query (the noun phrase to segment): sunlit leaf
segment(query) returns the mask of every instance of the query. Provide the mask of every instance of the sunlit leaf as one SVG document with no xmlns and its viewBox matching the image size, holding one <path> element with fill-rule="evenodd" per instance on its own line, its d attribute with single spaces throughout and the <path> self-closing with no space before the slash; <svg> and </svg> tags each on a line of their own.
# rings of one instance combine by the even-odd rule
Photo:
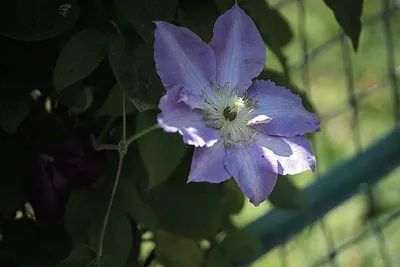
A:
<svg viewBox="0 0 400 267">
<path fill-rule="evenodd" d="M 181 267 L 198 267 L 202 266 L 204 259 L 204 254 L 199 245 L 195 240 L 185 237 L 181 236 L 162 230 L 157 230 L 155 237 L 157 245 L 156 250 L 157 255 L 160 262 L 166 266 Z"/>
</svg>

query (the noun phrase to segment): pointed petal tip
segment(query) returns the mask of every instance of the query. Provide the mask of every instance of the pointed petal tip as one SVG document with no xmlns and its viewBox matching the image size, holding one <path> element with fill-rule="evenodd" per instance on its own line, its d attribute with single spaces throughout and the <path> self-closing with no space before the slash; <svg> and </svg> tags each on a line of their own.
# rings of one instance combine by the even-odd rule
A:
<svg viewBox="0 0 400 267">
<path fill-rule="evenodd" d="M 258 206 L 266 200 L 267 199 L 261 200 L 257 200 L 253 198 L 254 199 L 249 199 L 249 202 L 253 204 L 254 207 L 260 207 Z"/>
<path fill-rule="evenodd" d="M 187 86 L 193 90 L 200 91 L 211 86 L 209 79 L 215 83 L 216 69 L 215 56 L 210 46 L 201 40 L 201 38 L 187 28 L 161 21 L 156 21 L 155 39 L 154 46 L 154 57 L 157 72 L 161 79 L 165 88 L 168 90 L 174 86 L 179 84 Z"/>
<path fill-rule="evenodd" d="M 214 35 L 209 44 L 213 50 L 217 61 L 217 80 L 220 85 L 229 82 L 235 87 L 245 90 L 250 86 L 253 78 L 258 76 L 264 67 L 266 59 L 266 47 L 258 29 L 251 17 L 246 14 L 246 13 L 236 2 L 232 8 L 225 11 L 217 20 L 214 25 L 213 31 Z"/>
</svg>

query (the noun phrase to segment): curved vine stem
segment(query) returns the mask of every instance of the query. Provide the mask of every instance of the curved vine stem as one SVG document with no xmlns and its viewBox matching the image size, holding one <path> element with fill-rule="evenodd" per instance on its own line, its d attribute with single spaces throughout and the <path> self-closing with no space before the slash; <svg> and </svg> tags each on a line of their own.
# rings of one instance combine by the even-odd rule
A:
<svg viewBox="0 0 400 267">
<path fill-rule="evenodd" d="M 118 186 L 121 174 L 124 158 L 128 150 L 129 145 L 134 141 L 144 135 L 160 127 L 156 124 L 147 128 L 132 136 L 127 139 L 126 130 L 126 110 L 125 93 L 123 93 L 122 101 L 123 115 L 123 126 L 122 137 L 119 145 L 106 145 L 105 147 L 100 145 L 97 147 L 105 149 L 115 150 L 119 150 L 119 159 L 117 171 L 111 194 L 107 208 L 104 218 L 101 231 L 100 233 L 98 246 L 97 253 L 97 260 L 100 260 L 103 254 L 103 248 L 104 238 L 106 231 L 109 218 L 111 213 L 112 207 Z"/>
<path fill-rule="evenodd" d="M 108 222 L 108 220 L 110 216 L 113 203 L 118 186 L 119 181 L 123 164 L 124 154 L 125 153 L 120 152 L 117 172 L 115 180 L 111 194 L 106 213 L 104 218 L 102 227 L 101 232 L 99 237 L 99 241 L 97 253 L 97 259 L 100 260 L 103 254 L 103 248 L 104 238 Z"/>
<path fill-rule="evenodd" d="M 159 128 L 161 127 L 157 124 L 155 124 L 151 126 L 130 137 L 126 140 L 126 142 L 128 146 L 137 139 L 146 134 L 150 132 Z"/>
</svg>

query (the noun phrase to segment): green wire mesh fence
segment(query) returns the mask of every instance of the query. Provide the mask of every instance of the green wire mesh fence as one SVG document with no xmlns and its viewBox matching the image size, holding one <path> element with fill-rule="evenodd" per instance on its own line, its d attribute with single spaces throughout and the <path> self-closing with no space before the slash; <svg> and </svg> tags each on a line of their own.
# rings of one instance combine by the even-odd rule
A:
<svg viewBox="0 0 400 267">
<path fill-rule="evenodd" d="M 400 65 L 396 65 L 396 57 L 400 52 L 395 42 L 400 39 L 398 29 L 400 18 L 400 1 L 380 0 L 364 0 L 364 13 L 370 13 L 363 17 L 363 32 L 376 32 L 369 36 L 364 36 L 365 49 L 361 56 L 353 52 L 349 41 L 343 32 L 336 35 L 316 46 L 312 47 L 309 27 L 316 27 L 310 19 L 313 14 L 311 9 L 317 0 L 275 0 L 275 7 L 285 14 L 285 10 L 289 10 L 292 16 L 296 12 L 297 20 L 292 18 L 292 26 L 297 28 L 298 38 L 295 44 L 301 55 L 301 59 L 288 65 L 289 72 L 298 78 L 304 89 L 314 102 L 318 101 L 324 93 L 316 92 L 320 96 L 312 97 L 315 92 L 312 81 L 315 71 L 314 62 L 326 57 L 326 51 L 334 48 L 334 58 L 341 63 L 340 78 L 332 87 L 346 89 L 345 98 L 335 102 L 334 107 L 322 112 L 323 131 L 329 131 L 329 127 L 323 127 L 340 116 L 346 116 L 351 126 L 351 137 L 354 149 L 328 168 L 324 173 L 316 172 L 316 178 L 303 189 L 305 201 L 317 221 L 311 221 L 310 217 L 296 211 L 286 211 L 274 209 L 248 225 L 247 229 L 258 234 L 263 242 L 263 252 L 262 257 L 274 250 L 278 250 L 281 257 L 279 263 L 268 264 L 259 260 L 257 266 L 288 266 L 288 258 L 292 257 L 287 248 L 287 243 L 296 238 L 301 231 L 307 236 L 307 229 L 311 229 L 315 226 L 320 228 L 327 249 L 309 263 L 301 261 L 289 266 L 387 266 L 391 267 L 400 266 L 400 257 L 390 251 L 385 230 L 397 222 L 400 227 L 400 202 L 384 216 L 380 214 L 376 203 L 374 189 L 385 181 L 390 174 L 399 180 L 396 170 L 400 165 L 400 124 L 399 87 L 397 79 L 399 75 Z M 344 205 L 347 200 L 362 197 L 366 212 L 366 222 L 363 229 L 346 238 L 345 242 L 336 242 L 330 226 L 325 216 L 336 207 Z M 382 131 L 370 138 L 365 138 L 365 132 L 374 131 L 378 124 L 363 123 L 360 117 L 365 117 L 364 100 L 383 104 L 376 109 L 388 110 L 383 119 L 388 122 Z M 367 240 L 375 244 L 375 256 L 379 261 L 370 258 L 357 264 L 355 260 L 348 265 L 337 259 L 353 246 Z M 360 84 L 360 73 L 356 71 L 354 65 L 361 66 L 375 76 L 371 81 Z M 381 45 L 377 56 L 372 56 L 376 51 L 369 53 L 368 47 L 378 38 L 376 33 L 381 37 Z M 326 139 L 314 141 L 314 149 L 319 160 L 318 148 Z M 395 196 L 400 199 L 400 184 L 397 183 L 397 192 L 395 184 L 391 184 Z M 363 61 L 355 63 L 360 57 L 370 61 L 372 67 L 364 67 Z M 397 236 L 400 241 L 399 229 Z M 336 128 L 342 124 L 336 123 Z M 247 263 L 241 266 L 252 265 Z M 325 68 L 329 72 L 331 68 Z"/>
</svg>

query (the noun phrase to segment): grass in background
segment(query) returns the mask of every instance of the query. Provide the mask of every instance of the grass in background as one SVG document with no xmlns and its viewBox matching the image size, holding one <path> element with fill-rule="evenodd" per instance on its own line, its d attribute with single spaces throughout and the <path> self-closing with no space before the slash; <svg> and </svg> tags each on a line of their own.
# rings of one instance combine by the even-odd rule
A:
<svg viewBox="0 0 400 267">
<path fill-rule="evenodd" d="M 362 150 L 388 132 L 395 125 L 393 106 L 392 88 L 387 85 L 381 85 L 373 92 L 359 102 L 358 121 L 354 122 L 352 110 L 348 109 L 339 115 L 332 118 L 325 118 L 322 124 L 322 132 L 315 135 L 314 151 L 316 152 L 319 173 L 324 173 L 339 162 L 355 154 L 359 150 L 355 136 L 358 131 Z M 347 104 L 349 96 L 343 62 L 342 49 L 339 42 L 330 46 L 309 64 L 309 95 L 318 112 L 322 116 Z M 387 64 L 386 45 L 383 22 L 379 20 L 371 25 L 364 26 L 362 33 L 358 53 L 350 50 L 355 90 L 358 94 L 377 83 L 388 73 Z M 298 266 L 311 266 L 315 261 L 328 253 L 327 243 L 321 228 L 318 224 L 311 229 L 306 229 L 291 240 L 284 248 L 277 248 L 256 262 L 253 267 Z M 363 219 L 366 209 L 366 197 L 360 194 L 330 212 L 324 219 L 325 224 L 331 234 L 335 245 L 339 245 L 369 227 Z M 324 5 L 323 1 L 307 0 L 306 5 L 306 35 L 309 43 L 309 52 L 339 33 L 339 27 L 331 11 Z M 339 266 L 364 267 L 379 267 L 384 265 L 375 234 L 370 236 L 338 256 Z M 399 207 L 400 201 L 400 171 L 393 173 L 373 188 L 377 204 L 383 212 L 382 217 Z M 298 29 L 299 13 L 295 1 L 280 10 L 292 27 L 294 34 L 294 39 L 284 50 L 290 66 L 302 60 L 302 52 Z M 400 248 L 400 220 L 384 230 L 394 266 L 400 266 L 400 259 L 398 255 Z M 256 209 L 248 202 L 240 215 L 233 217 L 238 226 L 243 226 L 261 216 L 272 207 L 266 202 Z M 395 51 L 395 58 L 399 58 L 400 31 L 398 31 L 400 24 L 400 11 L 396 11 L 391 20 Z M 375 14 L 381 10 L 381 0 L 369 0 L 364 3 L 363 19 Z M 296 176 L 293 180 L 302 187 L 311 182 L 316 177 L 310 172 Z M 267 67 L 282 71 L 278 61 L 269 50 Z M 302 87 L 301 73 L 298 71 L 292 74 L 296 84 Z"/>
</svg>

